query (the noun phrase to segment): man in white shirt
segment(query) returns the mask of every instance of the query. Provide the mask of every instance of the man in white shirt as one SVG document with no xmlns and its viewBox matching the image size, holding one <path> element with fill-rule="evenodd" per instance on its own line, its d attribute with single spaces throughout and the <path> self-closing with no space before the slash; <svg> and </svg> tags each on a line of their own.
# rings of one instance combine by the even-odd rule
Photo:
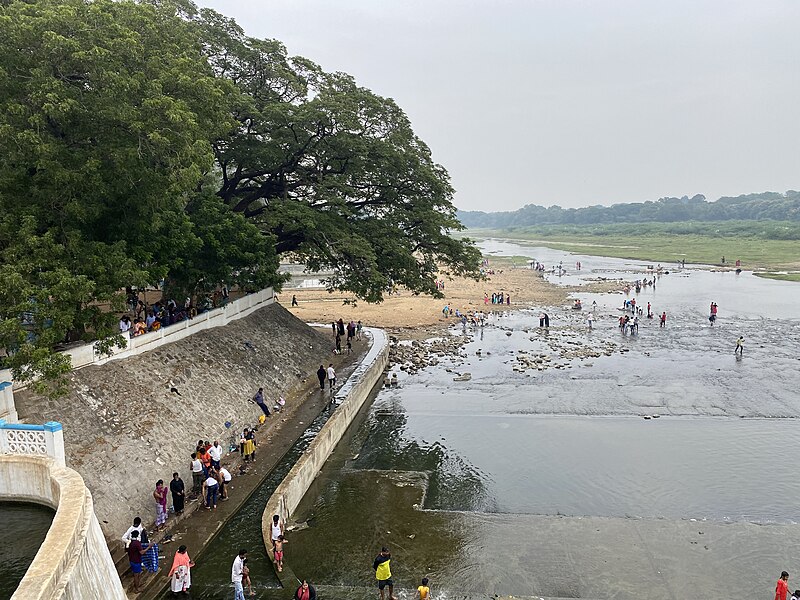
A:
<svg viewBox="0 0 800 600">
<path fill-rule="evenodd" d="M 202 461 L 198 458 L 196 453 L 191 453 L 191 459 L 190 468 L 192 472 L 193 482 L 193 486 L 192 490 L 195 495 L 201 493 L 201 489 L 204 478 L 203 473 Z"/>
<path fill-rule="evenodd" d="M 139 532 L 139 538 L 141 541 L 142 530 L 143 532 L 144 528 L 141 523 L 141 518 L 137 516 L 133 521 L 133 525 L 129 528 L 121 538 L 124 543 L 125 547 L 127 548 L 131 540 L 131 534 L 134 530 Z"/>
<path fill-rule="evenodd" d="M 331 390 L 335 387 L 336 383 L 336 374 L 332 362 L 327 369 L 327 375 L 329 386 Z"/>
<path fill-rule="evenodd" d="M 242 587 L 243 569 L 243 561 L 247 554 L 247 549 L 241 549 L 238 555 L 235 559 L 232 566 L 231 579 L 234 586 L 235 594 L 234 600 L 245 600 L 243 586 Z"/>
<path fill-rule="evenodd" d="M 223 451 L 219 444 L 219 442 L 215 440 L 212 446 L 207 450 L 211 458 L 211 464 L 215 469 L 219 470 L 220 466 L 220 462 Z"/>
</svg>

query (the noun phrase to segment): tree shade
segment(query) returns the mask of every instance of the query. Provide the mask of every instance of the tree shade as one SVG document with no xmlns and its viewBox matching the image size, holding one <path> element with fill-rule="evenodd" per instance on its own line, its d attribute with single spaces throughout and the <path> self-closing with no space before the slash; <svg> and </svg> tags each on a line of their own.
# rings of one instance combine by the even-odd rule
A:
<svg viewBox="0 0 800 600">
<path fill-rule="evenodd" d="M 349 291 L 368 301 L 380 301 L 389 284 L 401 284 L 416 293 L 438 294 L 433 280 L 440 269 L 456 274 L 478 276 L 479 253 L 469 241 L 450 239 L 448 232 L 461 228 L 452 205 L 453 192 L 445 169 L 432 160 L 429 148 L 415 135 L 405 114 L 392 100 L 373 94 L 344 73 L 327 73 L 307 59 L 289 56 L 280 41 L 250 39 L 232 19 L 183 1 L 7 0 L 0 2 L 0 184 L 0 344 L 10 355 L 4 360 L 21 380 L 43 375 L 45 385 L 69 368 L 67 360 L 51 352 L 56 343 L 80 339 L 108 339 L 116 330 L 115 309 L 123 308 L 122 288 L 163 282 L 169 295 L 199 294 L 225 283 L 251 289 L 282 283 L 277 270 L 280 254 L 289 253 L 315 270 L 332 269 L 329 288 Z"/>
</svg>

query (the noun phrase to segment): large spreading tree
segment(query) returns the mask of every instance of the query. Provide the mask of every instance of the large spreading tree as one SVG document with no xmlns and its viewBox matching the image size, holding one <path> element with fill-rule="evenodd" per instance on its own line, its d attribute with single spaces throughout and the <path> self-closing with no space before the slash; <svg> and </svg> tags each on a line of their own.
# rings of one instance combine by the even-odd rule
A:
<svg viewBox="0 0 800 600">
<path fill-rule="evenodd" d="M 0 0 L 0 263 L 0 346 L 10 354 L 5 361 L 21 380 L 43 375 L 46 382 L 69 367 L 67 360 L 51 351 L 58 343 L 78 339 L 103 339 L 113 333 L 125 286 L 141 287 L 163 281 L 170 292 L 191 294 L 209 290 L 224 282 L 250 289 L 279 284 L 278 256 L 288 253 L 314 270 L 332 270 L 329 288 L 345 290 L 366 301 L 379 301 L 392 282 L 418 293 L 437 294 L 433 279 L 439 270 L 476 277 L 479 257 L 473 244 L 452 239 L 447 232 L 458 228 L 447 171 L 432 160 L 430 150 L 414 133 L 404 112 L 392 101 L 359 86 L 345 73 L 327 73 L 306 58 L 290 57 L 279 41 L 251 39 L 230 19 L 182 0 Z"/>
</svg>

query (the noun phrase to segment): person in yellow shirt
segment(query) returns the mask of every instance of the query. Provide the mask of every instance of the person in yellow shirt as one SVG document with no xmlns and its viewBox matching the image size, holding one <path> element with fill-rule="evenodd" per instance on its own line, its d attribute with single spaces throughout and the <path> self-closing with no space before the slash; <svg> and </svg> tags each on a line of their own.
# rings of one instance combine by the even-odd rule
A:
<svg viewBox="0 0 800 600">
<path fill-rule="evenodd" d="M 429 580 L 427 577 L 423 577 L 421 582 L 422 584 L 417 588 L 418 594 L 418 600 L 429 600 L 430 596 Z"/>
<path fill-rule="evenodd" d="M 393 593 L 393 581 L 391 577 L 390 563 L 391 559 L 391 555 L 387 547 L 382 547 L 380 554 L 375 559 L 373 563 L 373 568 L 375 571 L 381 600 L 385 600 L 384 595 L 384 588 L 388 587 L 389 595 L 389 600 L 397 600 Z"/>
</svg>

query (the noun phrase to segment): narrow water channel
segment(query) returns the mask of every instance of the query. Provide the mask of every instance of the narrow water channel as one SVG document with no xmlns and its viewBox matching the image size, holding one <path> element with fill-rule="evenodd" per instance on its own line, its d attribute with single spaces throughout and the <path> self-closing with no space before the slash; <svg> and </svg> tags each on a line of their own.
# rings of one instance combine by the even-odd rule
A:
<svg viewBox="0 0 800 600">
<path fill-rule="evenodd" d="M 42 505 L 11 502 L 0 502 L 0 523 L 2 523 L 3 542 L 0 546 L 0 599 L 7 599 L 12 596 L 39 549 L 47 534 L 55 514 L 53 510 Z"/>
<path fill-rule="evenodd" d="M 309 426 L 238 512 L 195 560 L 196 565 L 192 570 L 191 598 L 198 600 L 229 600 L 233 595 L 230 577 L 232 563 L 241 548 L 248 549 L 248 565 L 256 598 L 279 598 L 285 596 L 266 552 L 262 536 L 261 525 L 264 508 L 270 497 L 333 413 L 336 407 L 331 405 L 326 408 Z M 166 591 L 161 598 L 166 600 L 174 596 Z M 368 409 L 371 398 L 365 404 L 364 412 Z"/>
</svg>

